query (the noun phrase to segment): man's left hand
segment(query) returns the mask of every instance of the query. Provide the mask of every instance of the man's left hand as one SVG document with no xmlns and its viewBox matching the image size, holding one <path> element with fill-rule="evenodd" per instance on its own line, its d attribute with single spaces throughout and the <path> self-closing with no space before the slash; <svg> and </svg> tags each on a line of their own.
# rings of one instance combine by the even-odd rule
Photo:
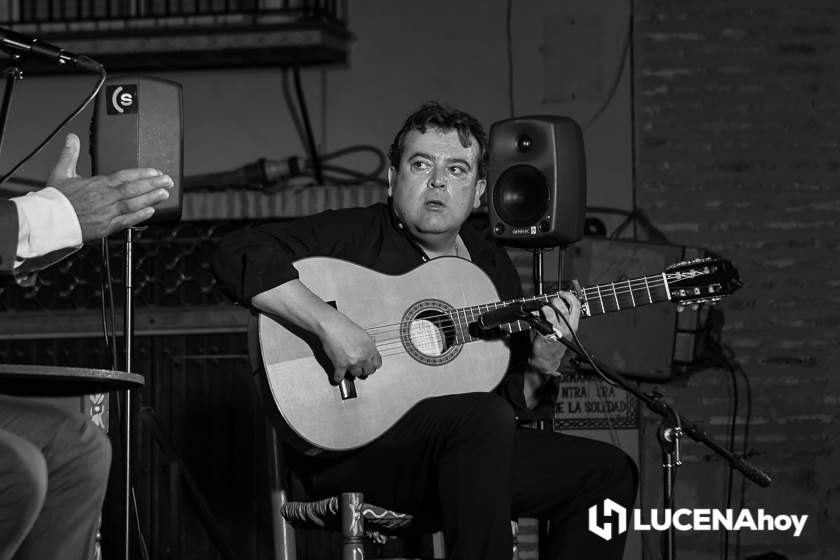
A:
<svg viewBox="0 0 840 560">
<path fill-rule="evenodd" d="M 537 334 L 532 342 L 530 365 L 537 372 L 553 375 L 557 373 L 567 349 L 556 337 L 560 335 L 567 340 L 572 339 L 570 327 L 576 332 L 579 324 L 581 309 L 579 299 L 569 292 L 560 292 L 559 297 L 553 298 L 551 302 L 563 315 L 567 320 L 569 326 L 560 318 L 552 307 L 547 305 L 542 307 L 542 314 L 551 324 L 556 334 L 547 336 Z"/>
</svg>

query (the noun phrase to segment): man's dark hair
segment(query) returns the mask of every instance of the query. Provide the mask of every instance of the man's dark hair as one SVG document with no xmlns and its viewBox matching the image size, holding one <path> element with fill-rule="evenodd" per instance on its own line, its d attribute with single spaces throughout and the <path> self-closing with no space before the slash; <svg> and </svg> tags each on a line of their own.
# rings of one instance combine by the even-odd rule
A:
<svg viewBox="0 0 840 560">
<path fill-rule="evenodd" d="M 468 148 L 472 142 L 470 136 L 474 137 L 478 144 L 478 160 L 477 179 L 486 179 L 488 160 L 488 141 L 487 136 L 480 122 L 470 114 L 441 104 L 435 101 L 427 101 L 416 111 L 408 116 L 403 126 L 395 137 L 390 147 L 388 154 L 391 166 L 398 170 L 403 153 L 405 136 L 412 130 L 417 130 L 421 133 L 425 133 L 429 128 L 447 132 L 453 130 L 457 131 L 461 145 Z"/>
</svg>

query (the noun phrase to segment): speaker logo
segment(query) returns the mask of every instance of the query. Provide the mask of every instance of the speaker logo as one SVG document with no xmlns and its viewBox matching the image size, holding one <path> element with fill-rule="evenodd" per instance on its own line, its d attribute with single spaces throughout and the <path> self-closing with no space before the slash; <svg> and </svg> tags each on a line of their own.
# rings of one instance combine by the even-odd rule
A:
<svg viewBox="0 0 840 560">
<path fill-rule="evenodd" d="M 106 90 L 107 106 L 107 114 L 111 115 L 130 114 L 137 114 L 139 102 L 137 94 L 137 85 L 116 85 L 114 86 L 107 86 Z"/>
</svg>

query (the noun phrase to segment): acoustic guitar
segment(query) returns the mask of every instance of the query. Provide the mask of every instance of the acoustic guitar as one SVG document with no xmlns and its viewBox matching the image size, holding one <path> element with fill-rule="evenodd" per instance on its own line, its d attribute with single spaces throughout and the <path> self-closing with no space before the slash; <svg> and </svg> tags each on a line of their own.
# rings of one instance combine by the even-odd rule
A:
<svg viewBox="0 0 840 560">
<path fill-rule="evenodd" d="M 343 260 L 315 256 L 295 262 L 301 281 L 320 298 L 334 306 L 369 333 L 382 357 L 382 367 L 366 379 L 349 379 L 339 386 L 330 380 L 333 369 L 316 336 L 281 319 L 263 314 L 255 318 L 260 350 L 268 385 L 279 413 L 294 433 L 310 445 L 329 452 L 355 449 L 376 439 L 418 402 L 429 397 L 495 389 L 510 363 L 506 334 L 531 328 L 526 320 L 517 320 L 488 331 L 477 327 L 483 313 L 519 302 L 549 301 L 556 293 L 501 302 L 490 278 L 472 262 L 455 257 L 436 258 L 401 276 L 386 275 Z M 683 306 L 718 301 L 741 286 L 736 269 L 723 259 L 706 258 L 673 264 L 660 274 L 582 288 L 573 292 L 582 304 L 582 318 L 667 301 Z"/>
</svg>

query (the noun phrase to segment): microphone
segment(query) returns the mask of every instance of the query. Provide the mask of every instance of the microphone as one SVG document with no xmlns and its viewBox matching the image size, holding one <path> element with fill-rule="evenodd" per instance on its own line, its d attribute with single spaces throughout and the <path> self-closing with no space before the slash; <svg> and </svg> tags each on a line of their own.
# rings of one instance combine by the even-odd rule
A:
<svg viewBox="0 0 840 560">
<path fill-rule="evenodd" d="M 504 324 L 519 320 L 533 311 L 538 311 L 545 303 L 535 300 L 530 301 L 518 302 L 490 311 L 483 313 L 478 319 L 477 323 L 482 330 L 489 330 Z"/>
<path fill-rule="evenodd" d="M 275 183 L 284 179 L 299 176 L 305 167 L 305 162 L 299 157 L 294 156 L 284 160 L 268 160 L 263 158 L 230 171 L 184 177 L 185 190 L 198 189 L 220 190 L 234 188 L 249 189 L 254 189 Z"/>
<path fill-rule="evenodd" d="M 4 47 L 14 50 L 20 51 L 51 59 L 61 64 L 71 63 L 88 70 L 95 72 L 99 72 L 102 68 L 102 64 L 86 56 L 72 53 L 61 48 L 41 41 L 37 38 L 20 34 L 4 28 L 0 28 L 0 43 Z"/>
</svg>

